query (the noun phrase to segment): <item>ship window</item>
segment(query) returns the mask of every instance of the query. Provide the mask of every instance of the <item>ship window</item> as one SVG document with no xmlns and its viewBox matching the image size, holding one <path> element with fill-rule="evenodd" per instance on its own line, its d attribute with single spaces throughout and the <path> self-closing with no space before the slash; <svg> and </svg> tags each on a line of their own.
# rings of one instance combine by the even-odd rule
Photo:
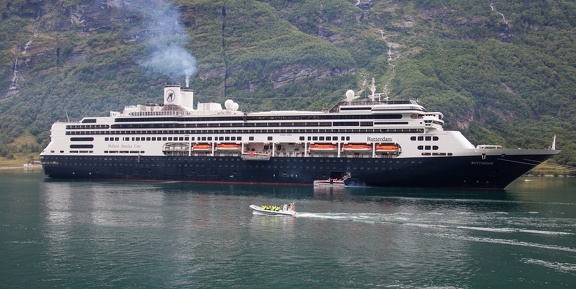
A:
<svg viewBox="0 0 576 289">
<path fill-rule="evenodd" d="M 431 146 L 427 145 L 426 147 L 425 145 L 425 150 L 430 150 L 431 148 Z"/>
<path fill-rule="evenodd" d="M 91 145 L 85 144 L 74 144 L 69 146 L 71 147 L 69 148 L 93 148 L 93 145 L 89 144 Z"/>
<path fill-rule="evenodd" d="M 268 136 L 267 139 L 268 141 L 272 141 L 273 139 L 273 137 L 272 136 Z"/>
<path fill-rule="evenodd" d="M 433 141 L 438 141 L 439 139 L 439 137 L 435 136 L 433 137 Z"/>
<path fill-rule="evenodd" d="M 423 150 L 423 146 L 421 145 L 416 148 L 419 150 Z"/>
<path fill-rule="evenodd" d="M 250 141 L 254 141 L 254 137 L 252 136 L 250 136 L 249 139 Z"/>
<path fill-rule="evenodd" d="M 433 146 L 432 149 L 434 150 L 438 150 L 439 147 L 437 146 Z"/>
<path fill-rule="evenodd" d="M 423 141 L 424 139 L 424 137 L 422 136 L 418 136 L 418 141 Z"/>
<path fill-rule="evenodd" d="M 411 136 L 413 137 L 410 137 L 411 142 L 412 141 L 416 141 L 416 137 L 415 136 Z"/>
<path fill-rule="evenodd" d="M 431 136 L 426 136 L 425 139 L 427 141 L 431 141 Z"/>
<path fill-rule="evenodd" d="M 317 138 L 319 137 L 316 136 L 312 137 L 313 142 L 314 141 L 317 141 L 319 139 Z"/>
<path fill-rule="evenodd" d="M 320 136 L 319 139 L 320 141 L 324 141 L 326 139 L 322 136 Z"/>
</svg>

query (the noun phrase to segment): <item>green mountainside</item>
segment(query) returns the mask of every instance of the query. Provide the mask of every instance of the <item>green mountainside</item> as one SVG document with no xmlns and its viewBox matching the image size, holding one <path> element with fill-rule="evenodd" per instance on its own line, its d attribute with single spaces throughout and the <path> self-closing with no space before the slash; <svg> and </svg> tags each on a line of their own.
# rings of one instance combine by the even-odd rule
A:
<svg viewBox="0 0 576 289">
<path fill-rule="evenodd" d="M 167 82 L 188 82 L 195 92 L 195 101 L 223 102 L 230 98 L 239 104 L 242 111 L 277 110 L 328 109 L 350 89 L 365 95 L 370 93 L 368 88 L 373 78 L 379 92 L 386 91 L 391 99 L 417 99 L 431 111 L 441 111 L 446 115 L 446 129 L 460 130 L 475 144 L 501 144 L 506 147 L 545 148 L 551 144 L 553 136 L 557 135 L 557 147 L 564 151 L 552 159 L 556 164 L 576 167 L 576 3 L 570 0 L 544 1 L 500 0 L 495 1 L 449 0 L 414 1 L 400 0 L 183 0 L 179 1 L 143 0 L 0 0 L 0 157 L 9 158 L 18 153 L 39 153 L 49 140 L 50 125 L 56 120 L 78 120 L 84 116 L 102 116 L 132 104 L 161 102 L 162 86 Z"/>
</svg>

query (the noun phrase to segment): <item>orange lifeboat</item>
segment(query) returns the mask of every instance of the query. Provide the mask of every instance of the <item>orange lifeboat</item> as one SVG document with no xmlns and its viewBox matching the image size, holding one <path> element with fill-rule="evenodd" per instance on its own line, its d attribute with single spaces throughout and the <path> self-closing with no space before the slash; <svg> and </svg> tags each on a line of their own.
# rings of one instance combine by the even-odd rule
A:
<svg viewBox="0 0 576 289">
<path fill-rule="evenodd" d="M 344 144 L 343 150 L 348 151 L 370 151 L 372 150 L 372 146 L 367 144 L 346 144 L 345 146 Z"/>
<path fill-rule="evenodd" d="M 337 150 L 337 146 L 332 144 L 311 144 L 310 146 L 310 150 L 313 151 L 335 151 Z"/>
<path fill-rule="evenodd" d="M 194 144 L 193 149 L 195 151 L 210 151 L 212 148 L 213 147 L 209 144 Z"/>
<path fill-rule="evenodd" d="M 400 149 L 399 148 L 397 145 L 391 144 L 383 144 L 381 145 L 376 145 L 376 151 L 379 152 L 396 152 Z"/>
<path fill-rule="evenodd" d="M 216 146 L 217 150 L 224 151 L 237 151 L 242 149 L 241 145 L 237 144 L 229 143 L 222 143 L 224 144 L 219 144 Z"/>
</svg>

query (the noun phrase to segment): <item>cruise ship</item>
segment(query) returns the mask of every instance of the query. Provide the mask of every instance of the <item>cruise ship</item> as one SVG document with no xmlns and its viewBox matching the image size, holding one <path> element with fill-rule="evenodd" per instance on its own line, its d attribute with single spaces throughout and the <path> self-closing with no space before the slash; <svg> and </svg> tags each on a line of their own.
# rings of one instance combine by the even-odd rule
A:
<svg viewBox="0 0 576 289">
<path fill-rule="evenodd" d="M 86 117 L 77 122 L 57 122 L 52 125 L 50 142 L 41 154 L 41 161 L 45 174 L 51 178 L 149 181 L 177 181 L 197 183 L 295 185 L 311 185 L 320 180 L 344 180 L 347 186 L 458 188 L 477 189 L 504 189 L 507 185 L 539 164 L 559 152 L 555 147 L 544 149 L 506 149 L 496 145 L 474 145 L 459 132 L 444 130 L 443 113 L 429 112 L 415 100 L 389 100 L 374 92 L 364 99 L 359 99 L 352 90 L 347 91 L 343 99 L 328 111 L 296 111 L 242 112 L 234 101 L 228 99 L 223 106 L 218 103 L 199 103 L 193 108 L 194 92 L 177 84 L 167 84 L 164 89 L 164 103 L 128 106 L 121 112 L 110 112 L 109 117 Z"/>
</svg>

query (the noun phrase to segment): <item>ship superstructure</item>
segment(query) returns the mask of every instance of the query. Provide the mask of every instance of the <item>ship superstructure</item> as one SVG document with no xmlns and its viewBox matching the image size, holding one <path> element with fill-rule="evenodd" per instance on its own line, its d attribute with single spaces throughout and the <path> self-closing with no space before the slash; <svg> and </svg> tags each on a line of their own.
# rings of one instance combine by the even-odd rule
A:
<svg viewBox="0 0 576 289">
<path fill-rule="evenodd" d="M 555 150 L 505 149 L 492 145 L 473 146 L 459 131 L 444 131 L 443 113 L 428 111 L 415 100 L 381 100 L 373 95 L 365 100 L 357 100 L 353 91 L 348 91 L 345 99 L 328 111 L 291 111 L 241 112 L 237 103 L 227 99 L 223 107 L 217 103 L 199 103 L 193 108 L 194 95 L 192 90 L 176 84 L 170 84 L 164 87 L 164 103 L 160 105 L 141 105 L 125 107 L 124 112 L 111 112 L 109 117 L 85 117 L 79 123 L 57 122 L 51 128 L 51 141 L 40 156 L 46 175 L 57 178 L 115 179 L 231 183 L 251 183 L 312 185 L 315 180 L 346 177 L 348 185 L 411 187 L 443 187 L 501 189 L 518 177 L 559 151 Z"/>
</svg>

